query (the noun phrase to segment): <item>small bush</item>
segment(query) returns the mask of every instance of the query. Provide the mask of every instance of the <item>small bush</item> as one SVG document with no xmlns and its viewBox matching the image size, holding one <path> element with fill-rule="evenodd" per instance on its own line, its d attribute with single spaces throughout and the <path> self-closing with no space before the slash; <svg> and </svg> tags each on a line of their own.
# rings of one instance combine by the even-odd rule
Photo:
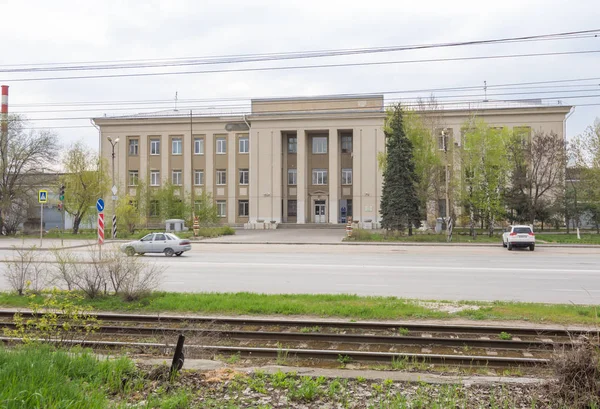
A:
<svg viewBox="0 0 600 409">
<path fill-rule="evenodd" d="M 235 229 L 229 226 L 218 226 L 216 227 L 200 227 L 198 232 L 198 236 L 203 237 L 207 237 L 211 238 L 226 235 L 235 235 Z"/>
<path fill-rule="evenodd" d="M 13 247 L 13 253 L 12 258 L 6 259 L 4 275 L 12 289 L 20 295 L 24 295 L 26 289 L 38 293 L 43 290 L 48 283 L 48 279 L 47 268 L 40 263 L 35 261 L 35 255 L 36 245 L 29 248 L 21 248 Z"/>
</svg>

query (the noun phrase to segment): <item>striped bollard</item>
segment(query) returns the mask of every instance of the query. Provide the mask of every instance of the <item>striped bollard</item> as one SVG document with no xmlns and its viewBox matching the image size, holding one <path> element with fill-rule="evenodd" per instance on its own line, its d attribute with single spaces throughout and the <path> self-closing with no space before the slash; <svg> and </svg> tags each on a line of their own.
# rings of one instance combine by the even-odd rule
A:
<svg viewBox="0 0 600 409">
<path fill-rule="evenodd" d="M 98 213 L 98 242 L 101 246 L 104 242 L 104 214 L 102 213 Z"/>
<path fill-rule="evenodd" d="M 112 217 L 112 237 L 114 240 L 117 236 L 117 217 L 118 216 L 114 215 Z"/>
</svg>

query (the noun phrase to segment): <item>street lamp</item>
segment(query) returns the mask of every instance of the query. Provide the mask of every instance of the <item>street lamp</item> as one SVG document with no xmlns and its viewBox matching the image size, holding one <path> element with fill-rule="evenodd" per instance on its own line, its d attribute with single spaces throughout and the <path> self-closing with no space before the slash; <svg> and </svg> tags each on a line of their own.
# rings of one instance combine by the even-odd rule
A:
<svg viewBox="0 0 600 409">
<path fill-rule="evenodd" d="M 115 147 L 119 141 L 118 137 L 113 140 L 110 136 L 106 136 L 112 148 L 112 152 L 111 156 L 112 160 L 112 189 L 115 189 L 115 178 L 114 174 L 115 170 Z M 112 211 L 113 209 L 113 219 L 112 234 L 112 238 L 115 239 L 116 233 L 115 224 L 116 226 L 115 202 L 113 199 Z M 116 193 L 113 191 L 113 196 Z"/>
</svg>

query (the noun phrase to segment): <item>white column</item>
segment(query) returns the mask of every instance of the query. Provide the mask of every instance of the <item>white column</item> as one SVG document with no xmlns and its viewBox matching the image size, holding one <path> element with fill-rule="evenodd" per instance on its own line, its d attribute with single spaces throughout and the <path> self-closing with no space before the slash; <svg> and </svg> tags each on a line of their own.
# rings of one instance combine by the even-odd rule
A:
<svg viewBox="0 0 600 409">
<path fill-rule="evenodd" d="M 297 132 L 297 224 L 304 224 L 306 220 L 306 216 L 305 212 L 306 206 L 307 182 L 306 155 L 306 137 L 304 129 L 298 129 Z"/>
<path fill-rule="evenodd" d="M 260 172 L 259 167 L 259 133 L 251 128 L 249 139 L 250 146 L 249 155 L 250 155 L 249 160 L 250 177 L 248 189 L 249 189 L 249 223 L 255 223 L 259 216 L 259 176 Z"/>
<path fill-rule="evenodd" d="M 338 194 L 341 181 L 338 158 L 340 150 L 339 147 L 339 141 L 337 129 L 331 128 L 329 131 L 329 144 L 328 148 L 329 170 L 328 180 L 329 190 L 329 223 L 336 224 L 338 223 L 339 200 L 339 196 Z"/>
<path fill-rule="evenodd" d="M 239 175 L 235 160 L 238 147 L 236 143 L 236 136 L 233 132 L 228 134 L 227 143 L 228 166 L 227 185 L 228 193 L 227 193 L 228 223 L 235 223 L 236 215 L 236 192 Z"/>
<path fill-rule="evenodd" d="M 271 136 L 272 140 L 271 144 L 272 154 L 271 199 L 271 208 L 272 210 L 271 219 L 281 224 L 282 220 L 282 196 L 283 198 L 282 189 L 282 139 L 280 131 L 272 131 Z"/>
<path fill-rule="evenodd" d="M 362 129 L 358 128 L 354 128 L 353 131 L 353 220 L 358 220 L 362 222 L 363 211 L 362 206 L 362 139 Z"/>
<path fill-rule="evenodd" d="M 205 137 L 205 191 L 211 194 L 214 201 L 214 135 L 211 133 L 207 133 Z"/>
</svg>

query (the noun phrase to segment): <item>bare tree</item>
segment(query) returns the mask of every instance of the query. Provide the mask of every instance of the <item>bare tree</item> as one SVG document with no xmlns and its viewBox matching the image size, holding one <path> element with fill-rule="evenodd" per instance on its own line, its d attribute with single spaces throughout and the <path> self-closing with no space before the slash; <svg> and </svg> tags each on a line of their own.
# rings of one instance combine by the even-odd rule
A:
<svg viewBox="0 0 600 409">
<path fill-rule="evenodd" d="M 16 227 L 21 221 L 22 215 L 16 210 L 22 210 L 22 206 L 15 208 L 15 204 L 26 202 L 26 198 L 34 189 L 32 182 L 32 176 L 40 173 L 57 162 L 58 148 L 58 138 L 53 132 L 43 131 L 26 130 L 26 124 L 21 117 L 16 116 L 9 119 L 8 132 L 0 134 L 0 233 L 5 234 L 15 233 Z"/>
<path fill-rule="evenodd" d="M 29 248 L 23 248 L 13 247 L 13 252 L 12 257 L 5 260 L 5 266 L 4 275 L 12 289 L 16 291 L 19 295 L 23 295 L 28 288 L 35 292 L 39 292 L 44 289 L 47 283 L 47 275 L 45 266 L 36 260 L 35 252 L 36 248 L 34 246 Z"/>
</svg>

